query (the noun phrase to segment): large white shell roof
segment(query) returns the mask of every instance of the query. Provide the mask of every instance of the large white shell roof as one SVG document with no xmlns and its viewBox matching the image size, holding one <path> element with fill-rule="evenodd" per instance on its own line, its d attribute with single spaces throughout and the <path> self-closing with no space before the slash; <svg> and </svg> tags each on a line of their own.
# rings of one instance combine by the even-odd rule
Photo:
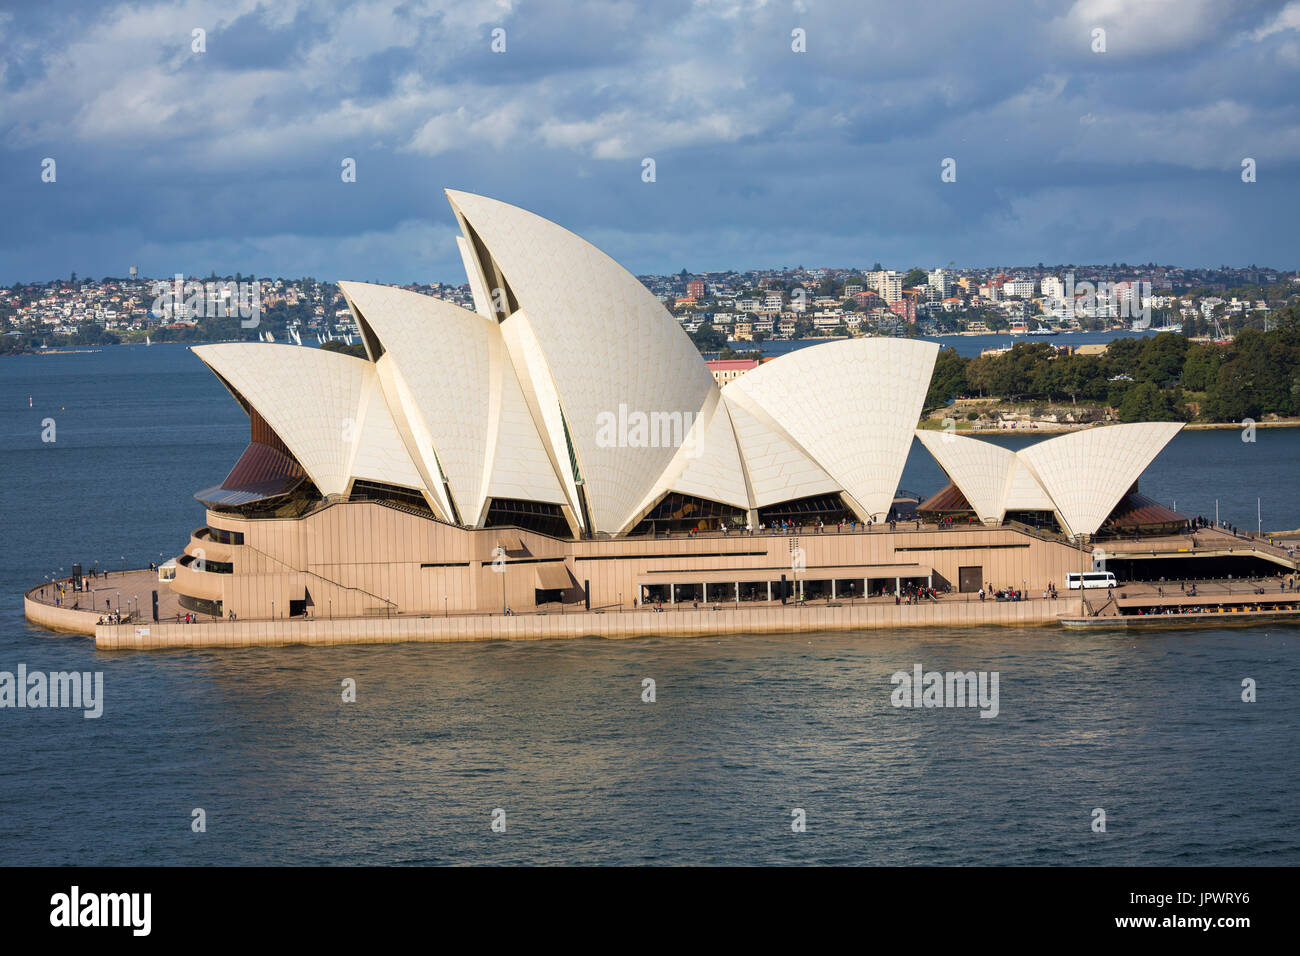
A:
<svg viewBox="0 0 1300 956">
<path fill-rule="evenodd" d="M 447 190 L 452 205 L 485 246 L 514 299 L 524 311 L 542 349 L 561 404 L 582 479 L 593 526 L 605 529 L 621 528 L 672 461 L 680 444 L 641 444 L 633 425 L 621 431 L 611 443 L 600 427 L 609 415 L 622 422 L 637 414 L 695 421 L 718 388 L 690 338 L 644 285 L 603 252 L 567 230 L 532 213 L 493 199 Z"/>
<path fill-rule="evenodd" d="M 481 527 L 493 499 L 511 498 L 558 505 L 571 528 L 586 533 L 625 533 L 667 493 L 703 497 L 746 513 L 798 498 L 839 492 L 860 517 L 885 515 L 893 502 L 939 346 L 914 339 L 867 338 L 827 343 L 793 352 L 758 367 L 719 389 L 693 344 L 660 302 L 613 259 L 569 231 L 525 210 L 480 195 L 447 191 L 463 235 L 456 242 L 469 278 L 476 311 L 402 289 L 347 281 L 339 284 L 362 329 L 369 361 L 316 349 L 257 343 L 198 347 L 194 351 L 270 424 L 324 494 L 345 494 L 358 478 L 420 490 L 439 517 Z M 1016 455 L 921 437 L 986 519 L 1009 508 L 1050 502 L 1069 529 L 1087 532 L 1095 527 L 1173 432 L 1160 422 L 1099 437 L 1049 441 Z"/>
</svg>

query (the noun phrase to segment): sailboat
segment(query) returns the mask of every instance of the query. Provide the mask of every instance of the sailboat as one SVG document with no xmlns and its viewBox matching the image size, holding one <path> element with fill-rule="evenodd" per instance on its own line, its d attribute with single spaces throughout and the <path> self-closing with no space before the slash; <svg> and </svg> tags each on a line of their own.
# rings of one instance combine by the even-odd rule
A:
<svg viewBox="0 0 1300 956">
<path fill-rule="evenodd" d="M 290 330 L 294 341 L 296 345 L 302 346 L 301 338 L 299 333 L 295 328 Z"/>
<path fill-rule="evenodd" d="M 146 346 L 151 346 L 151 340 L 149 335 L 147 333 L 146 338 Z"/>
</svg>

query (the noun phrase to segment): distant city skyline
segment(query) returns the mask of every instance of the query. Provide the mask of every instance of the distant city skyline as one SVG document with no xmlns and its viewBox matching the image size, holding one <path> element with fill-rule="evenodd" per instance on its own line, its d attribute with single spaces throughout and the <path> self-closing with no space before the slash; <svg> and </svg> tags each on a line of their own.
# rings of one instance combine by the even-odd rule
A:
<svg viewBox="0 0 1300 956">
<path fill-rule="evenodd" d="M 234 273 L 405 283 L 464 282 L 442 188 L 462 188 L 534 210 L 591 241 L 637 275 L 862 266 L 986 269 L 1009 263 L 1164 263 L 1192 269 L 1256 264 L 1293 272 L 1300 263 L 1294 212 L 1300 205 L 1300 2 L 1081 0 L 1071 5 L 949 4 L 923 11 L 881 3 L 594 3 L 560 0 L 509 10 L 494 2 L 416 2 L 393 9 L 248 1 L 85 5 L 57 0 L 0 12 L 0 213 L 0 284 L 92 276 Z"/>
</svg>

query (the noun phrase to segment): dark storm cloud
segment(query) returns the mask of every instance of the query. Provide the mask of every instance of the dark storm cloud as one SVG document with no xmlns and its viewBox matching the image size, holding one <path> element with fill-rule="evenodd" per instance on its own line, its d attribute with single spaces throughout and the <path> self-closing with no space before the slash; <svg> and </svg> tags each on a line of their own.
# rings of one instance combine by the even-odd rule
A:
<svg viewBox="0 0 1300 956">
<path fill-rule="evenodd" d="M 522 205 L 585 235 L 637 272 L 806 264 L 968 265 L 1047 261 L 1257 262 L 1294 267 L 1300 245 L 1290 224 L 1300 195 L 1300 3 L 1138 0 L 912 4 L 712 2 L 426 2 L 347 4 L 194 1 L 96 6 L 59 2 L 0 10 L 0 282 L 81 274 L 229 271 L 391 280 L 461 278 L 443 186 L 469 189 Z M 1259 162 L 1258 183 L 1241 183 L 1239 162 L 1248 155 Z M 940 183 L 940 161 L 957 160 L 958 182 Z M 44 157 L 58 161 L 57 183 L 39 181 Z M 339 181 L 344 157 L 357 160 L 357 183 Z M 657 183 L 641 182 L 642 158 L 657 161 Z M 794 28 L 806 31 L 807 53 L 790 51 Z M 492 30 L 506 30 L 506 53 L 491 52 Z M 194 29 L 206 30 L 206 52 L 191 52 Z M 1106 53 L 1093 52 L 1097 28 L 1105 30 Z"/>
</svg>

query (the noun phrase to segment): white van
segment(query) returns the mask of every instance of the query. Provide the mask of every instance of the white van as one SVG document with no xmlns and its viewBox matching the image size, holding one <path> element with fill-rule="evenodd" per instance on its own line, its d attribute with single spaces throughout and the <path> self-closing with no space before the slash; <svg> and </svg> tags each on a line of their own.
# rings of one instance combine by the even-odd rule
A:
<svg viewBox="0 0 1300 956">
<path fill-rule="evenodd" d="M 1087 589 L 1096 588 L 1112 588 L 1117 586 L 1117 581 L 1113 572 L 1095 571 L 1097 572 L 1075 572 L 1067 573 L 1067 585 L 1070 590 L 1083 588 Z"/>
</svg>

